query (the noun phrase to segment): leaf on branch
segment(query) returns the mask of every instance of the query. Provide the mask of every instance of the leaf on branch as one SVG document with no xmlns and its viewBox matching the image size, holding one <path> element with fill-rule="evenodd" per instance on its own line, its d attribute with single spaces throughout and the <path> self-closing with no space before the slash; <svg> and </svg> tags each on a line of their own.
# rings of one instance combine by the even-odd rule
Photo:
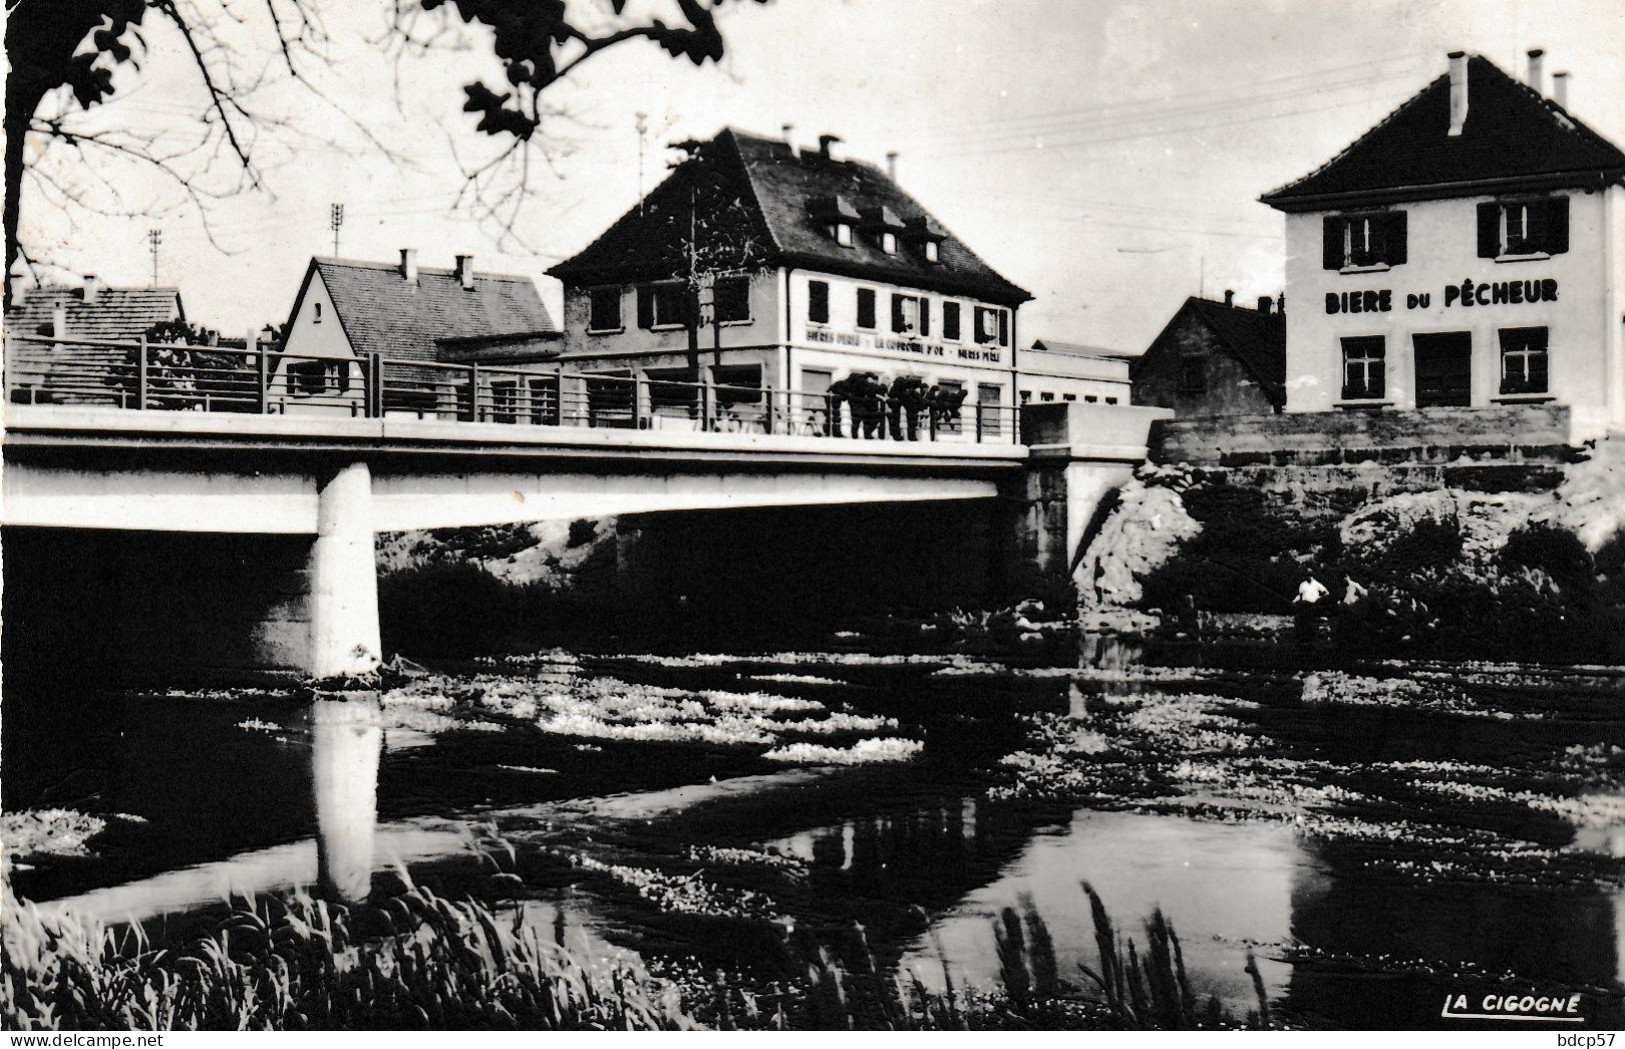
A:
<svg viewBox="0 0 1625 1049">
<path fill-rule="evenodd" d="M 476 129 L 489 135 L 510 134 L 521 140 L 528 140 L 538 125 L 535 119 L 515 108 L 509 107 L 506 103 L 513 97 L 511 93 L 496 94 L 481 81 L 475 81 L 464 86 L 466 98 L 463 108 L 465 112 L 480 113 L 481 117 Z"/>
</svg>

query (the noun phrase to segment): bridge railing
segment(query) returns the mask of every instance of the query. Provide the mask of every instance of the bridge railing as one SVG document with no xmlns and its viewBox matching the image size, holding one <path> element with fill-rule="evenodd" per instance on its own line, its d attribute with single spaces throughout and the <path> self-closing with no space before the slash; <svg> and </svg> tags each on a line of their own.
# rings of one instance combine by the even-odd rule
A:
<svg viewBox="0 0 1625 1049">
<path fill-rule="evenodd" d="M 286 354 L 263 345 L 251 349 L 157 343 L 13 336 L 6 340 L 6 393 L 10 403 L 96 405 L 135 410 L 179 410 L 257 414 L 324 414 L 368 418 L 404 416 L 445 421 L 549 426 L 677 430 L 884 440 L 1011 444 L 1020 442 L 1019 407 L 1011 405 L 950 405 L 917 397 L 905 402 L 886 398 L 854 399 L 828 393 L 650 377 L 642 374 L 578 372 L 559 366 L 503 367 L 388 358 L 379 355 L 334 357 Z"/>
</svg>

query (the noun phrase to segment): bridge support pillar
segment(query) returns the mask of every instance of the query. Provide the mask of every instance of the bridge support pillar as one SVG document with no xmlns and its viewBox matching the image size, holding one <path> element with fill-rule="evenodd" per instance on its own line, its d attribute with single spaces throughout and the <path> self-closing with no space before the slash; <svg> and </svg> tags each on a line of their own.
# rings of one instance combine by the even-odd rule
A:
<svg viewBox="0 0 1625 1049">
<path fill-rule="evenodd" d="M 1029 464 L 1020 477 L 1007 483 L 1002 494 L 1006 549 L 1001 559 L 1004 575 L 1000 589 L 1008 600 L 1037 596 L 1049 600 L 1075 601 L 1079 580 L 1074 578 L 1087 542 L 1092 537 L 1116 493 L 1145 458 L 1147 434 L 1153 420 L 1171 415 L 1167 410 L 1124 406 L 1101 406 L 1062 402 L 1024 406 L 1021 419 L 1023 438 L 1030 448 Z"/>
<path fill-rule="evenodd" d="M 318 681 L 358 677 L 375 671 L 382 661 L 372 520 L 371 472 L 366 463 L 353 463 L 339 470 L 319 488 L 317 530 L 310 561 L 309 586 L 310 639 L 308 673 Z"/>
</svg>

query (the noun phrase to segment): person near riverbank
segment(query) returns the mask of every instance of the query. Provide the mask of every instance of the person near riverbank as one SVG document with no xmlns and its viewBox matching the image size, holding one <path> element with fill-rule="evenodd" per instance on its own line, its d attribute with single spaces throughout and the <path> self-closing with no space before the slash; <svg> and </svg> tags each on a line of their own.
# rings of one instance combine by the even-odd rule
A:
<svg viewBox="0 0 1625 1049">
<path fill-rule="evenodd" d="M 1311 574 L 1306 574 L 1293 601 L 1295 636 L 1300 644 L 1311 645 L 1315 641 L 1319 626 L 1326 618 L 1323 602 L 1329 595 L 1330 591 Z"/>
<path fill-rule="evenodd" d="M 1342 603 L 1345 607 L 1354 605 L 1369 594 L 1368 588 L 1357 582 L 1353 577 L 1348 577 Z"/>
</svg>

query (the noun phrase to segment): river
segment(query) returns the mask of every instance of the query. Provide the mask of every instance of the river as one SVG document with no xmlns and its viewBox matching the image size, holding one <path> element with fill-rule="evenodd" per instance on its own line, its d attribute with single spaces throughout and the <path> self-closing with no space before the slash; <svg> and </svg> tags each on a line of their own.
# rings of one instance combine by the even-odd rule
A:
<svg viewBox="0 0 1625 1049">
<path fill-rule="evenodd" d="M 561 912 L 580 935 L 673 973 L 727 970 L 737 979 L 767 979 L 790 929 L 850 963 L 861 952 L 940 987 L 944 965 L 960 984 L 991 987 L 999 977 L 991 920 L 1025 898 L 1048 926 L 1063 979 L 1086 987 L 1079 965 L 1095 965 L 1094 931 L 1081 883 L 1092 885 L 1123 932 L 1143 942 L 1142 920 L 1159 906 L 1179 932 L 1195 989 L 1243 1013 L 1254 997 L 1246 959 L 1253 952 L 1276 1014 L 1304 1027 L 1448 1027 L 1440 1008 L 1453 995 L 1581 993 L 1592 1024 L 1622 1024 L 1625 864 L 1625 673 L 1618 669 L 1397 663 L 1308 669 L 1264 645 L 1143 650 L 1097 637 L 998 657 L 881 649 L 849 637 L 845 651 L 647 656 L 568 652 L 423 668 L 379 693 L 320 699 L 277 689 L 110 691 L 79 685 L 7 682 L 3 785 L 8 813 L 56 808 L 98 815 L 106 827 L 81 846 L 30 857 L 12 873 L 17 894 L 121 920 L 194 912 L 225 896 L 321 879 L 330 892 L 360 894 L 405 876 L 453 891 L 480 891 L 487 855 L 517 875 L 507 891 L 543 916 Z"/>
</svg>

